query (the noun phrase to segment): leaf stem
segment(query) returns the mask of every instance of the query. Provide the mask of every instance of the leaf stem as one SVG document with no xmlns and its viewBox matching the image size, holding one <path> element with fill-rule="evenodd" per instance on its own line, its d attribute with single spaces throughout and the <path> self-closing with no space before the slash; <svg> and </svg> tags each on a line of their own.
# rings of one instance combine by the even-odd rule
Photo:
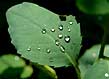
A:
<svg viewBox="0 0 109 79">
<path fill-rule="evenodd" d="M 78 67 L 77 62 L 68 55 L 68 53 L 65 53 L 65 54 L 70 62 L 74 67 L 76 71 L 78 79 L 81 79 L 80 71 Z"/>
<path fill-rule="evenodd" d="M 104 52 L 106 41 L 107 35 L 107 31 L 105 32 L 104 30 L 104 34 L 102 40 L 100 51 L 99 56 L 99 58 L 104 58 Z"/>
</svg>

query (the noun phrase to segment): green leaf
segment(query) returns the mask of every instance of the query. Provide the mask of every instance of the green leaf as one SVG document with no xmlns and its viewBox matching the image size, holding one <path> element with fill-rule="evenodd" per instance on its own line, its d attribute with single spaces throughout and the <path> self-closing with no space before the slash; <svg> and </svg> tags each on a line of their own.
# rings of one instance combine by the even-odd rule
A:
<svg viewBox="0 0 109 79">
<path fill-rule="evenodd" d="M 27 75 L 27 73 L 25 73 L 25 76 L 26 77 L 22 76 L 24 73 L 25 72 L 26 72 L 25 68 L 29 66 L 26 66 L 25 61 L 19 57 L 14 55 L 8 54 L 10 55 L 4 55 L 0 57 L 0 78 L 4 79 L 8 79 L 6 78 L 11 79 L 15 79 L 16 77 L 21 78 L 25 78 L 30 77 L 30 75 L 33 73 L 29 71 Z M 32 72 L 32 67 L 31 70 Z"/>
<path fill-rule="evenodd" d="M 87 50 L 86 51 L 83 56 L 79 59 L 79 66 L 82 78 L 83 78 L 87 70 L 88 69 L 92 66 L 90 65 L 94 65 L 93 64 L 97 58 L 99 53 L 99 49 L 100 45 L 95 45 L 97 46 L 94 46 L 91 48 Z"/>
<path fill-rule="evenodd" d="M 89 68 L 90 70 L 90 68 L 94 63 L 97 59 L 98 58 L 101 45 L 99 44 L 97 45 L 95 45 L 86 51 L 83 56 L 79 59 L 79 66 L 81 73 L 82 79 Z M 104 56 L 108 56 L 109 58 L 109 52 L 108 54 L 109 49 L 109 45 L 106 45 L 104 52 Z"/>
<path fill-rule="evenodd" d="M 82 79 L 109 79 L 109 60 L 101 59 L 98 61 L 89 69 L 88 70 L 86 73 L 84 78 Z"/>
<path fill-rule="evenodd" d="M 87 13 L 88 14 L 108 14 L 109 12 L 109 1 L 107 0 L 76 0 L 77 7 L 83 12 Z"/>
<path fill-rule="evenodd" d="M 67 66 L 71 65 L 71 61 L 72 62 L 74 66 L 81 47 L 80 44 L 81 44 L 80 25 L 78 24 L 73 16 L 68 16 L 66 17 L 66 21 L 62 21 L 60 20 L 58 15 L 54 13 L 35 4 L 31 3 L 24 2 L 24 3 L 14 6 L 8 10 L 6 14 L 8 23 L 9 23 L 9 32 L 12 39 L 12 43 L 14 44 L 17 49 L 18 53 L 22 55 L 23 57 L 32 61 L 33 62 L 38 63 L 44 65 L 48 65 L 56 67 Z M 66 42 L 65 40 L 66 38 Z"/>
</svg>

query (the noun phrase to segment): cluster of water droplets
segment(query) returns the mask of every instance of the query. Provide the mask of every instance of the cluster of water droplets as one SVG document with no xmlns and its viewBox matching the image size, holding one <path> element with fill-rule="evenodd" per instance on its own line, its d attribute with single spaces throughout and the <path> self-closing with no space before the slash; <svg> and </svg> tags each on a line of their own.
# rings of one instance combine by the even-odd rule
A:
<svg viewBox="0 0 109 79">
<path fill-rule="evenodd" d="M 60 46 L 59 47 L 63 53 L 65 50 L 64 45 L 63 47 L 60 43 L 60 40 L 58 39 L 62 39 L 64 36 L 64 41 L 67 43 L 69 43 L 71 39 L 70 36 L 67 35 L 63 36 L 63 34 L 58 34 L 58 36 L 56 37 L 58 37 L 55 41 L 56 46 Z M 64 27 L 62 24 L 59 24 L 58 29 L 59 31 L 63 31 Z M 46 34 L 47 30 L 46 29 L 42 29 L 41 33 L 42 31 L 42 34 Z M 55 32 L 56 30 L 53 28 L 50 29 L 51 32 Z M 71 21 L 68 22 L 70 26 L 71 25 L 74 23 Z M 49 53 L 52 51 L 49 49 L 47 49 L 46 52 Z M 68 27 L 67 31 L 70 32 L 71 30 L 69 26 Z M 39 48 L 38 47 L 38 49 L 39 49 Z"/>
<path fill-rule="evenodd" d="M 58 36 L 56 37 L 59 37 L 55 40 L 55 44 L 57 47 L 58 45 L 60 49 L 63 53 L 65 50 L 64 45 L 63 47 L 60 43 L 60 39 L 62 39 L 67 43 L 69 43 L 71 39 L 70 36 L 66 35 L 65 36 L 62 34 L 58 34 Z M 58 27 L 58 31 L 60 31 L 62 32 L 64 28 L 64 27 L 61 23 Z M 46 34 L 48 30 L 45 28 L 44 27 L 41 31 L 42 34 Z M 67 31 L 70 32 L 71 30 L 69 26 L 73 24 L 73 22 L 71 21 L 68 22 L 69 24 Z M 57 31 L 55 28 L 51 28 L 50 31 L 53 32 Z M 50 53 L 51 51 L 48 47 L 46 50 L 46 53 Z M 31 51 L 31 47 L 29 47 L 28 46 L 27 51 Z M 40 51 L 42 49 L 39 47 L 36 49 Z M 45 24 L 44 26 L 46 26 Z"/>
<path fill-rule="evenodd" d="M 46 53 L 50 53 L 52 51 L 49 49 L 50 48 L 46 49 Z M 28 47 L 27 50 L 28 52 L 31 51 L 31 47 Z M 38 47 L 37 50 L 40 51 L 42 49 Z M 58 44 L 58 43 L 57 42 L 57 44 Z"/>
<path fill-rule="evenodd" d="M 59 33 L 58 38 L 61 39 L 64 37 L 64 40 L 66 43 L 69 43 L 71 39 L 70 36 L 67 35 L 63 36 L 61 33 L 60 35 Z M 58 47 L 59 45 L 60 50 L 63 52 L 65 52 L 65 50 L 64 46 L 61 45 L 59 40 L 55 40 L 55 43 Z M 60 30 L 58 31 L 63 31 L 64 28 L 62 24 L 60 24 L 58 28 Z M 68 25 L 68 30 L 66 31 L 70 32 L 71 30 L 69 26 Z M 71 21 L 70 20 L 69 25 L 72 25 L 74 23 Z"/>
</svg>

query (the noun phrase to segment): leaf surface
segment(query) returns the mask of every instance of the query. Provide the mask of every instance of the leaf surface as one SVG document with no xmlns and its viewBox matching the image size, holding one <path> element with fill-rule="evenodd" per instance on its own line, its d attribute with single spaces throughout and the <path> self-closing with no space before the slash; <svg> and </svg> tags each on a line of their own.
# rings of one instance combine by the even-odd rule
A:
<svg viewBox="0 0 109 79">
<path fill-rule="evenodd" d="M 73 61 L 72 63 L 74 64 L 75 63 L 81 47 L 81 44 L 80 25 L 78 24 L 73 16 L 68 16 L 66 17 L 66 21 L 62 21 L 60 20 L 58 15 L 52 12 L 37 5 L 36 4 L 24 2 L 24 3 L 14 6 L 8 10 L 6 14 L 8 23 L 9 23 L 9 32 L 12 39 L 12 43 L 14 44 L 17 49 L 18 53 L 22 55 L 23 57 L 28 59 L 34 62 L 44 65 L 48 65 L 56 67 L 67 66 L 71 65 L 71 63 L 69 60 L 69 59 Z"/>
</svg>

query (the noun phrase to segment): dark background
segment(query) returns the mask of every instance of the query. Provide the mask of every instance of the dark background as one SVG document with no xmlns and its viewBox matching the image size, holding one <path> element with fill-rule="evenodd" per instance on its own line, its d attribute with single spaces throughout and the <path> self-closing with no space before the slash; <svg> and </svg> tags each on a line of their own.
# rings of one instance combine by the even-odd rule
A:
<svg viewBox="0 0 109 79">
<path fill-rule="evenodd" d="M 32 2 L 37 4 L 52 11 L 52 12 L 56 13 L 60 15 L 71 15 L 75 16 L 78 23 L 80 23 L 81 30 L 81 34 L 83 38 L 82 43 L 82 47 L 80 52 L 80 56 L 79 57 L 83 54 L 85 50 L 91 47 L 92 45 L 97 44 L 101 42 L 101 38 L 103 34 L 103 31 L 99 25 L 98 26 L 96 22 L 94 22 L 93 17 L 93 15 L 89 15 L 85 14 L 78 10 L 78 9 L 75 4 L 75 0 L 6 0 L 8 1 L 4 0 L 0 0 L 0 56 L 2 55 L 11 53 L 12 54 L 16 54 L 18 55 L 16 50 L 14 46 L 11 44 L 11 40 L 8 32 L 8 25 L 6 19 L 5 12 L 6 14 L 7 9 L 14 5 L 18 4 L 25 1 L 28 2 Z M 59 78 L 60 79 L 76 79 L 76 77 L 75 70 L 71 67 L 66 68 L 62 67 L 64 68 L 59 68 L 55 69 Z M 35 72 L 36 72 L 35 70 L 31 78 L 34 78 L 36 74 Z"/>
</svg>

